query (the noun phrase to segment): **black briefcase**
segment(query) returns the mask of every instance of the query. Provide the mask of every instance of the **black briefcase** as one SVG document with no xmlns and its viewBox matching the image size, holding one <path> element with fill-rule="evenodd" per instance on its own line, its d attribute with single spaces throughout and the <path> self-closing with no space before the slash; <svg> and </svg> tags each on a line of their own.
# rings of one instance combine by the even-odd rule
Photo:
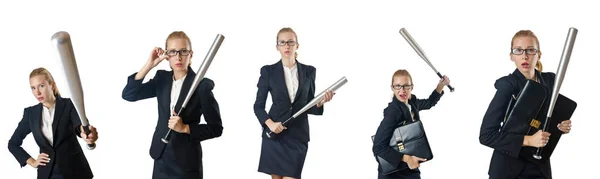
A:
<svg viewBox="0 0 600 179">
<path fill-rule="evenodd" d="M 502 127 L 503 132 L 525 135 L 532 135 L 543 128 L 548 110 L 541 110 L 548 107 L 550 99 L 546 99 L 548 92 L 543 86 L 543 85 L 534 81 L 528 80 L 525 86 L 518 96 L 511 99 L 504 123 Z M 552 113 L 552 117 L 547 126 L 547 132 L 551 133 L 550 139 L 544 148 L 542 148 L 542 159 L 536 159 L 532 157 L 536 153 L 538 148 L 534 147 L 522 147 L 520 154 L 521 157 L 535 163 L 543 164 L 549 159 L 562 135 L 562 131 L 558 130 L 557 125 L 564 120 L 569 120 L 577 107 L 577 103 L 570 99 L 560 94 L 559 94 Z"/>
<path fill-rule="evenodd" d="M 433 159 L 433 154 L 426 136 L 424 128 L 421 120 L 405 124 L 395 129 L 392 137 L 389 144 L 394 150 L 402 153 L 410 155 L 429 160 Z M 402 170 L 407 169 L 407 165 L 403 165 L 403 167 L 393 166 L 382 158 L 376 155 L 377 160 L 380 165 L 382 169 L 382 173 L 386 175 Z M 375 135 L 370 137 L 374 140 Z"/>
</svg>

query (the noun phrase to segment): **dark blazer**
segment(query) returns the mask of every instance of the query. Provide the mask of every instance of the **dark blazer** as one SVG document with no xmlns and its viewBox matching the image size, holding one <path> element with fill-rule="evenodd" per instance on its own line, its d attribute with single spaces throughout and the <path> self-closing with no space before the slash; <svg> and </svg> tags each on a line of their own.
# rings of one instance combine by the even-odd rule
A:
<svg viewBox="0 0 600 179">
<path fill-rule="evenodd" d="M 481 127 L 479 139 L 481 144 L 485 145 L 494 149 L 489 170 L 489 176 L 502 176 L 508 178 L 516 178 L 529 162 L 518 157 L 521 150 L 524 138 L 524 134 L 519 134 L 505 133 L 501 131 L 501 122 L 503 122 L 511 95 L 517 95 L 524 87 L 526 83 L 526 77 L 517 69 L 511 74 L 497 79 L 494 85 L 497 90 L 484 116 Z M 554 85 L 555 73 L 541 73 L 536 70 L 536 74 L 541 83 L 550 93 Z M 538 166 L 547 178 L 551 179 L 550 160 L 546 164 Z M 542 109 L 541 112 L 548 110 Z M 544 108 L 548 107 L 546 104 Z"/>
<path fill-rule="evenodd" d="M 392 100 L 384 110 L 384 118 L 381 122 L 378 128 L 374 139 L 374 143 L 372 149 L 374 156 L 379 156 L 391 164 L 400 168 L 404 167 L 408 170 L 408 164 L 402 160 L 404 154 L 393 149 L 389 144 L 395 129 L 403 125 L 404 122 L 411 122 L 412 120 L 408 107 L 394 96 Z M 445 92 L 443 90 L 441 94 L 434 90 L 427 99 L 419 99 L 413 94 L 408 102 L 411 106 L 415 121 L 420 119 L 419 111 L 423 110 L 427 110 L 436 105 Z M 378 166 L 378 171 L 381 171 L 381 166 Z"/>
<path fill-rule="evenodd" d="M 198 86 L 188 102 L 185 109 L 179 115 L 185 124 L 189 124 L 190 134 L 185 134 L 172 131 L 170 141 L 172 145 L 175 159 L 180 167 L 185 171 L 193 171 L 202 170 L 202 151 L 200 142 L 209 139 L 215 138 L 221 136 L 223 129 L 218 104 L 212 93 L 214 86 L 214 82 L 208 78 L 204 78 L 200 82 Z M 128 82 L 122 93 L 122 98 L 131 102 L 156 97 L 158 104 L 158 119 L 156 128 L 152 139 L 152 143 L 150 149 L 150 154 L 153 159 L 159 159 L 162 155 L 166 144 L 161 141 L 168 131 L 168 121 L 172 113 L 170 109 L 171 98 L 170 98 L 173 79 L 173 71 L 158 70 L 153 78 L 143 84 L 143 79 L 135 80 L 135 73 L 128 77 Z M 181 91 L 177 103 L 175 107 L 175 111 L 179 111 L 196 75 L 194 71 L 188 67 L 188 73 L 183 83 Z M 203 114 L 207 124 L 200 124 L 201 116 Z"/>
<path fill-rule="evenodd" d="M 80 134 L 80 130 L 81 122 L 76 110 L 71 100 L 67 98 L 56 96 L 55 111 L 52 127 L 53 135 L 53 147 L 48 141 L 43 134 L 41 130 L 43 105 L 41 103 L 24 109 L 24 114 L 22 118 L 8 143 L 8 149 L 20 164 L 22 168 L 27 164 L 26 162 L 30 157 L 37 160 L 38 153 L 33 157 L 28 154 L 21 146 L 24 139 L 31 132 L 35 140 L 40 149 L 40 153 L 45 153 L 49 155 L 50 160 L 46 166 L 38 166 L 38 179 L 48 179 L 53 168 L 58 167 L 60 171 L 65 179 L 77 179 L 92 178 L 93 174 L 82 149 L 77 139 Z"/>
<path fill-rule="evenodd" d="M 315 85 L 316 69 L 315 67 L 297 62 L 298 79 L 299 83 L 295 98 L 293 103 L 291 103 L 286 85 L 282 62 L 281 60 L 274 64 L 261 67 L 261 74 L 257 85 L 258 89 L 256 100 L 254 104 L 254 112 L 263 128 L 263 139 L 269 139 L 264 132 L 270 131 L 264 122 L 269 118 L 276 122 L 283 122 L 303 107 L 314 98 L 315 92 Z M 324 106 L 318 107 L 316 105 L 306 112 L 286 124 L 287 129 L 277 135 L 288 135 L 303 142 L 310 142 L 308 115 L 306 114 L 323 115 Z M 267 96 L 270 91 L 273 102 L 268 114 L 265 109 Z"/>
</svg>

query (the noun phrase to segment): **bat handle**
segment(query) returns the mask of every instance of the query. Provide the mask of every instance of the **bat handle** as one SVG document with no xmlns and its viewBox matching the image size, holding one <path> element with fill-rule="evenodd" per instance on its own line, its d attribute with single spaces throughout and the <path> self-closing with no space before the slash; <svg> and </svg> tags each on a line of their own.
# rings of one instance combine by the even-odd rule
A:
<svg viewBox="0 0 600 179">
<path fill-rule="evenodd" d="M 92 150 L 96 148 L 96 144 L 94 143 L 90 144 L 87 144 L 86 147 L 88 150 Z M 82 126 L 82 128 L 83 128 L 86 135 L 89 135 L 90 133 L 89 126 Z"/>
<path fill-rule="evenodd" d="M 170 130 L 166 133 L 165 137 L 161 138 L 162 142 L 166 144 L 169 143 L 170 137 L 171 135 L 170 134 L 172 130 L 173 129 L 168 129 Z"/>
<path fill-rule="evenodd" d="M 270 139 L 272 139 L 275 135 L 271 130 L 270 132 L 270 128 L 268 132 L 266 132 L 266 136 Z M 282 124 L 284 127 L 286 123 L 290 121 L 290 120 L 294 118 L 293 116 L 289 118 L 283 122 L 282 123 Z M 268 130 L 268 127 L 267 128 Z"/>
<path fill-rule="evenodd" d="M 448 84 L 447 86 L 450 90 L 450 92 L 454 92 L 455 88 L 454 90 L 454 86 L 453 88 L 452 86 Z M 443 78 L 443 74 L 442 76 L 441 73 L 437 72 L 436 75 L 437 73 L 438 77 Z"/>
<path fill-rule="evenodd" d="M 537 150 L 535 154 L 533 154 L 533 158 L 538 160 L 542 159 L 541 152 L 542 154 L 542 149 L 544 148 L 537 148 Z"/>
<path fill-rule="evenodd" d="M 542 154 L 543 147 L 539 147 L 539 149 L 538 147 L 535 154 L 533 154 L 533 158 L 537 159 L 538 160 L 542 159 L 541 153 Z M 549 115 L 547 118 L 546 116 L 545 122 L 542 128 L 542 131 L 545 132 L 547 131 L 547 125 L 551 119 L 551 118 Z"/>
</svg>

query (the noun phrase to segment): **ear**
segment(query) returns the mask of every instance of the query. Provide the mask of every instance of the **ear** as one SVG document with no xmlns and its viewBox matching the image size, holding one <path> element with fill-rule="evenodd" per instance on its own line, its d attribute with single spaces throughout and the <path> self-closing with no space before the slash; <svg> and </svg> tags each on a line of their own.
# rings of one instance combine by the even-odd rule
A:
<svg viewBox="0 0 600 179">
<path fill-rule="evenodd" d="M 541 51 L 537 52 L 539 53 L 538 56 L 538 61 L 541 60 L 542 54 L 542 52 Z"/>
<path fill-rule="evenodd" d="M 190 58 L 190 61 L 193 56 L 193 50 L 190 50 L 190 55 L 189 60 Z"/>
<path fill-rule="evenodd" d="M 509 56 L 510 60 L 514 62 L 513 57 L 512 59 L 513 55 L 513 54 L 509 52 Z"/>
<path fill-rule="evenodd" d="M 298 42 L 296 45 L 296 50 L 298 50 L 300 45 Z"/>
</svg>

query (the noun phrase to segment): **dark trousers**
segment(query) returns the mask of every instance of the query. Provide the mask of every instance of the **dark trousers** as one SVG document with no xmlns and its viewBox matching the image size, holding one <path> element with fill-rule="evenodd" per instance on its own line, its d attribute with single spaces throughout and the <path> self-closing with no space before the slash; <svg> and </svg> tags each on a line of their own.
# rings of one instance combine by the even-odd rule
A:
<svg viewBox="0 0 600 179">
<path fill-rule="evenodd" d="M 161 157 L 155 160 L 154 163 L 153 174 L 152 179 L 202 179 L 203 175 L 202 170 L 190 172 L 184 172 L 181 168 L 175 161 L 173 152 L 170 142 L 165 148 Z"/>
</svg>

